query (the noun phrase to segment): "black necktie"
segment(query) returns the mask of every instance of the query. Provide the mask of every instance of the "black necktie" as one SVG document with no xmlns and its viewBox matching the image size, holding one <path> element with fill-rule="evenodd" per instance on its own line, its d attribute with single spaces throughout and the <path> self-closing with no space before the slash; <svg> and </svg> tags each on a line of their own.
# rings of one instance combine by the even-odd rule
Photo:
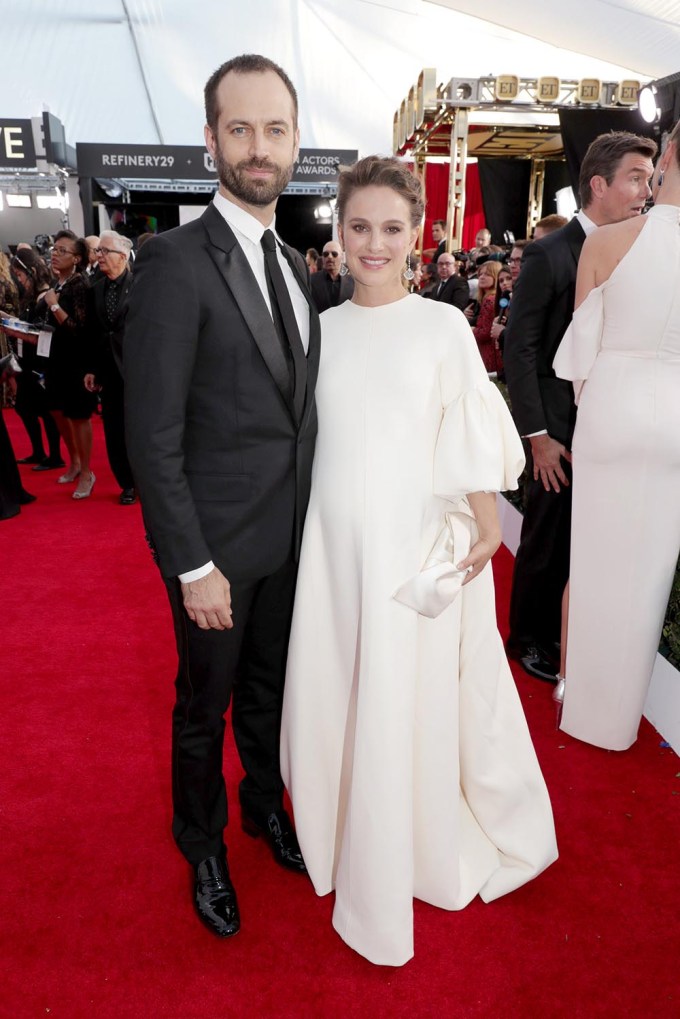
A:
<svg viewBox="0 0 680 1019">
<path fill-rule="evenodd" d="M 275 237 L 271 230 L 266 230 L 262 236 L 261 243 L 264 252 L 266 280 L 272 308 L 272 317 L 290 369 L 292 358 L 293 390 L 293 402 L 297 421 L 301 418 L 305 400 L 306 380 L 306 358 L 289 292 L 277 257 Z"/>
</svg>

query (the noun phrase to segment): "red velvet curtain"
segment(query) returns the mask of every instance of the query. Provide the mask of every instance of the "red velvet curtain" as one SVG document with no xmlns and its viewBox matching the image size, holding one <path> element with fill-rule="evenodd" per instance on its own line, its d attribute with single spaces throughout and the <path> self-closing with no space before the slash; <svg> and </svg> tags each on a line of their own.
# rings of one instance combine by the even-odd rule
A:
<svg viewBox="0 0 680 1019">
<path fill-rule="evenodd" d="M 434 219 L 447 219 L 449 175 L 449 163 L 427 163 L 426 168 L 426 194 L 427 200 L 423 248 L 433 247 L 431 230 Z M 474 246 L 475 237 L 478 230 L 486 225 L 477 164 L 469 164 L 466 169 L 466 196 L 462 245 L 465 250 Z"/>
</svg>

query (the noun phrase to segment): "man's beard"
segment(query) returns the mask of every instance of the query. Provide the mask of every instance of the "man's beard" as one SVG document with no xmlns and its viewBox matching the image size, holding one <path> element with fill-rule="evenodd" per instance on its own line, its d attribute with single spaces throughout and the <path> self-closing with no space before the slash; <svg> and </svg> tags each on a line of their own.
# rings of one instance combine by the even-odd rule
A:
<svg viewBox="0 0 680 1019">
<path fill-rule="evenodd" d="M 294 164 L 282 167 L 266 159 L 255 158 L 235 164 L 227 163 L 218 147 L 216 151 L 215 164 L 219 181 L 232 195 L 249 205 L 264 207 L 272 204 L 285 189 L 293 175 Z M 273 176 L 268 179 L 253 179 L 246 174 L 247 168 L 254 169 L 265 169 L 273 172 Z"/>
</svg>

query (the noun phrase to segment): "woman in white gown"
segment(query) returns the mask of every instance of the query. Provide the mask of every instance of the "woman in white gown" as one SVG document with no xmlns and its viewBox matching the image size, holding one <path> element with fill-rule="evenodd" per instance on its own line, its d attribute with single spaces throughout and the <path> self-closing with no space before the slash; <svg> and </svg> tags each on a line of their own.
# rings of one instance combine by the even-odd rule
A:
<svg viewBox="0 0 680 1019">
<path fill-rule="evenodd" d="M 405 293 L 401 278 L 423 211 L 420 184 L 398 160 L 369 157 L 341 175 L 338 200 L 340 230 L 356 289 L 353 300 L 322 315 L 322 361 L 317 392 L 319 432 L 291 635 L 282 724 L 282 773 L 291 796 L 301 848 L 317 894 L 336 892 L 333 926 L 350 946 L 377 964 L 402 965 L 413 955 L 413 896 L 447 909 L 460 909 L 479 893 L 486 902 L 523 885 L 557 858 L 550 803 L 496 626 L 490 558 L 500 542 L 494 492 L 515 486 L 523 464 L 522 447 L 501 396 L 488 379 L 468 323 L 458 309 Z M 454 534 L 453 560 L 419 573 L 434 545 L 447 552 L 448 521 Z"/>
<path fill-rule="evenodd" d="M 573 497 L 569 610 L 562 729 L 580 739 L 609 750 L 625 750 L 635 741 L 651 676 L 680 546 L 680 130 L 677 125 L 658 164 L 653 185 L 654 207 L 643 217 L 600 228 L 586 240 L 579 263 L 574 320 L 561 343 L 554 365 L 557 375 L 574 381 L 579 406 L 573 444 Z"/>
</svg>

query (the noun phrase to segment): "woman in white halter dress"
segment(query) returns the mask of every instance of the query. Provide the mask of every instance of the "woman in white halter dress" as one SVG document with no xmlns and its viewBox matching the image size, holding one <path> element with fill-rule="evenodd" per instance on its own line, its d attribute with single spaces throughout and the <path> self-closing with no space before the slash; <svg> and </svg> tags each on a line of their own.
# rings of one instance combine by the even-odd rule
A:
<svg viewBox="0 0 680 1019">
<path fill-rule="evenodd" d="M 290 644 L 282 726 L 282 773 L 292 800 L 299 840 L 315 890 L 322 896 L 335 889 L 334 927 L 350 946 L 376 964 L 401 965 L 413 955 L 413 896 L 446 909 L 460 909 L 478 894 L 487 902 L 526 883 L 557 858 L 549 800 L 497 629 L 490 558 L 498 543 L 494 491 L 515 486 L 524 461 L 521 443 L 501 396 L 486 374 L 468 323 L 457 309 L 405 293 L 400 278 L 422 209 L 418 183 L 398 161 L 369 158 L 350 171 L 361 183 L 352 190 L 342 174 L 339 205 L 342 234 L 355 283 L 354 299 L 322 315 L 322 356 L 317 395 L 319 431 Z M 405 178 L 416 199 L 409 202 L 392 184 Z M 420 574 L 432 550 L 432 568 Z"/>
<path fill-rule="evenodd" d="M 557 375 L 574 381 L 579 410 L 573 442 L 573 505 L 569 613 L 562 729 L 573 736 L 609 750 L 625 750 L 636 740 L 680 548 L 680 133 L 677 127 L 658 165 L 652 190 L 657 203 L 643 219 L 601 228 L 587 239 L 581 256 L 574 319 L 561 344 L 554 365 Z"/>
</svg>

